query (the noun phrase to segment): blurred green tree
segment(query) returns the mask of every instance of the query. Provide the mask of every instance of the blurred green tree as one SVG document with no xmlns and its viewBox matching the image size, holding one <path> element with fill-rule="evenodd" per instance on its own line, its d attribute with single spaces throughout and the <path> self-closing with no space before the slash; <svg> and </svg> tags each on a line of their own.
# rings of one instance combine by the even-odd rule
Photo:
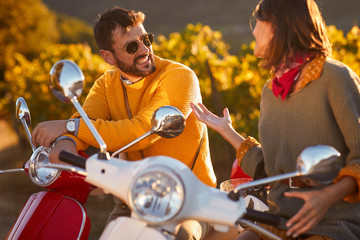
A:
<svg viewBox="0 0 360 240">
<path fill-rule="evenodd" d="M 59 33 L 60 38 L 58 42 L 62 44 L 79 43 L 88 43 L 91 48 L 93 52 L 98 52 L 98 48 L 95 41 L 93 34 L 93 30 L 91 26 L 85 22 L 77 18 L 71 17 L 67 15 L 63 14 L 56 14 L 57 18 L 57 26 Z"/>
<path fill-rule="evenodd" d="M 56 26 L 56 20 L 54 16 L 42 2 L 41 0 L 24 0 L 20 1 L 10 0 L 0 0 L 0 45 L 2 48 L 0 52 L 0 81 L 4 80 L 4 73 L 8 66 L 12 64 L 14 51 L 24 55 L 29 59 L 33 59 L 50 44 L 58 40 L 58 32 Z"/>
<path fill-rule="evenodd" d="M 57 100 L 50 91 L 49 87 L 50 71 L 53 65 L 58 61 L 62 59 L 68 59 L 75 62 L 83 71 L 85 78 L 85 83 L 84 90 L 79 100 L 81 102 L 88 92 L 93 83 L 106 69 L 111 68 L 111 66 L 104 62 L 102 58 L 96 54 L 92 54 L 91 48 L 86 44 L 58 44 L 47 47 L 36 59 L 30 61 L 20 54 L 15 54 L 13 64 L 5 73 L 5 78 L 8 92 L 11 96 L 9 101 L 2 99 L 5 102 L 0 102 L 0 111 L 4 111 L 13 112 L 15 105 L 16 99 L 21 96 L 26 100 L 31 113 L 34 117 L 34 124 L 43 121 L 58 119 L 67 119 L 75 110 L 72 104 L 65 104 Z"/>
<path fill-rule="evenodd" d="M 93 51 L 98 51 L 95 41 L 93 37 L 92 28 L 84 22 L 78 19 L 66 16 L 67 15 L 53 13 L 43 4 L 41 0 L 26 0 L 22 1 L 6 0 L 0 0 L 1 7 L 0 10 L 0 46 L 2 46 L 0 53 L 0 118 L 9 119 L 12 115 L 9 107 L 5 107 L 5 104 L 14 103 L 13 98 L 17 93 L 8 89 L 13 87 L 9 85 L 9 71 L 13 71 L 12 68 L 16 68 L 19 64 L 30 65 L 24 61 L 30 62 L 41 57 L 41 53 L 50 50 L 49 48 L 54 46 L 55 43 L 63 43 L 67 44 L 74 43 L 84 43 L 89 45 Z M 8 72 L 7 80 L 5 80 L 5 73 Z M 18 86 L 22 83 L 14 83 Z"/>
<path fill-rule="evenodd" d="M 83 71 L 85 78 L 85 83 L 84 90 L 79 100 L 81 103 L 87 94 L 95 79 L 99 77 L 107 69 L 112 67 L 106 64 L 100 56 L 96 54 L 92 54 L 91 48 L 86 44 L 57 44 L 55 45 L 50 45 L 36 58 L 32 60 L 28 60 L 22 55 L 18 53 L 14 53 L 14 60 L 5 72 L 5 76 L 4 89 L 7 93 L 5 98 L 0 99 L 0 113 L 9 117 L 8 122 L 11 118 L 12 124 L 19 137 L 21 144 L 26 144 L 26 138 L 22 132 L 18 130 L 20 126 L 15 118 L 15 104 L 18 97 L 23 97 L 27 103 L 32 117 L 32 126 L 36 126 L 38 122 L 59 119 L 68 119 L 75 110 L 72 104 L 64 104 L 54 97 L 49 88 L 49 81 L 50 77 L 49 73 L 52 66 L 58 61 L 62 59 L 68 59 L 74 61 Z"/>
</svg>

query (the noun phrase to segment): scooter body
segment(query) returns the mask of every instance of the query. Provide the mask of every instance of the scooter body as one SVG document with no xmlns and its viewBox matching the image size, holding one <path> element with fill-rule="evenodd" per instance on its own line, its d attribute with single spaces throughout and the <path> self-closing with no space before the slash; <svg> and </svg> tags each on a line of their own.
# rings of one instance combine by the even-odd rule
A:
<svg viewBox="0 0 360 240">
<path fill-rule="evenodd" d="M 28 174 L 33 183 L 41 187 L 47 188 L 49 191 L 42 191 L 32 194 L 24 205 L 11 229 L 7 235 L 6 239 L 24 239 L 28 240 L 37 239 L 87 239 L 90 231 L 90 220 L 83 205 L 86 201 L 92 188 L 90 184 L 84 181 L 84 177 L 75 173 L 53 169 L 38 168 L 39 164 L 44 162 L 49 151 L 48 148 L 39 147 L 35 150 L 30 159 L 24 166 L 25 173 Z"/>
<path fill-rule="evenodd" d="M 121 239 L 136 240 L 150 239 L 163 240 L 167 240 L 166 236 L 159 231 L 154 228 L 148 226 L 147 222 L 141 221 L 140 219 L 136 219 L 127 217 L 120 217 L 110 222 L 102 234 L 99 240 L 117 240 Z"/>
<path fill-rule="evenodd" d="M 16 103 L 16 116 L 23 126 L 33 152 L 30 158 L 21 169 L 0 170 L 0 174 L 19 172 L 25 172 L 30 178 L 33 183 L 48 190 L 32 194 L 20 212 L 15 223 L 7 235 L 6 239 L 24 239 L 28 240 L 43 239 L 87 239 L 90 231 L 90 220 L 83 205 L 86 201 L 91 190 L 94 189 L 90 184 L 84 181 L 85 177 L 76 173 L 50 168 L 42 168 L 38 165 L 45 164 L 49 164 L 49 158 L 50 148 L 41 146 L 37 148 L 33 145 L 29 128 L 31 124 L 30 112 L 24 99 L 21 96 Z M 78 153 L 85 157 L 84 153 L 80 152 Z"/>
<path fill-rule="evenodd" d="M 9 233 L 6 239 L 60 239 L 87 239 L 90 231 L 90 220 L 88 217 L 85 209 L 81 203 L 74 199 L 66 196 L 60 193 L 49 191 L 41 191 L 30 196 L 30 197 L 22 209 L 15 223 Z"/>
<path fill-rule="evenodd" d="M 211 188 L 199 181 L 186 165 L 175 159 L 164 156 L 157 156 L 151 157 L 135 162 L 129 162 L 124 160 L 113 158 L 105 161 L 97 159 L 95 154 L 86 160 L 86 181 L 101 188 L 107 193 L 111 193 L 121 199 L 130 206 L 132 210 L 132 214 L 131 218 L 118 218 L 109 224 L 102 235 L 100 239 L 113 239 L 108 237 L 113 232 L 117 232 L 119 228 L 124 229 L 122 232 L 128 235 L 138 231 L 139 228 L 145 231 L 156 231 L 162 234 L 166 233 L 175 234 L 176 227 L 180 222 L 191 219 L 195 219 L 199 221 L 209 222 L 217 228 L 223 231 L 227 231 L 230 226 L 235 226 L 237 219 L 246 213 L 246 206 L 243 197 L 236 201 L 229 200 L 227 193 L 215 188 Z M 132 193 L 134 189 L 138 178 L 148 173 L 152 175 L 158 172 L 180 179 L 183 189 L 183 199 L 177 213 L 174 213 L 172 217 L 168 219 L 162 217 L 156 218 L 165 212 L 170 211 L 166 206 L 170 205 L 166 202 L 167 198 L 160 197 L 149 200 L 149 203 L 154 205 L 143 210 L 149 212 L 145 213 L 138 211 L 134 208 L 135 197 Z M 143 220 L 145 215 L 149 216 L 152 215 L 156 217 Z M 140 235 L 136 237 L 126 239 L 150 239 L 148 238 L 140 238 Z M 152 239 L 167 239 L 159 235 L 159 237 Z"/>
</svg>

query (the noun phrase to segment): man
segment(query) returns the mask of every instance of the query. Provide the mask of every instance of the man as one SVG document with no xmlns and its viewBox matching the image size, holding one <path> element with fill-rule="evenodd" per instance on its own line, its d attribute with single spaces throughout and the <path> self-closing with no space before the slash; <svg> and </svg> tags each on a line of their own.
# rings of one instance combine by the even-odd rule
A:
<svg viewBox="0 0 360 240">
<path fill-rule="evenodd" d="M 195 117 L 190 108 L 190 102 L 198 103 L 202 101 L 197 77 L 194 72 L 184 65 L 155 56 L 152 49 L 153 35 L 145 31 L 143 24 L 145 16 L 142 12 L 136 12 L 116 7 L 100 15 L 94 27 L 94 35 L 101 54 L 104 60 L 116 69 L 107 71 L 94 83 L 83 105 L 85 111 L 107 145 L 109 151 L 114 152 L 150 130 L 152 113 L 158 108 L 165 105 L 170 105 L 179 109 L 184 115 L 186 119 L 186 126 L 184 132 L 174 139 L 166 139 L 153 135 L 129 148 L 126 152 L 128 160 L 136 160 L 155 155 L 165 155 L 177 159 L 187 165 L 202 182 L 210 186 L 216 186 L 216 178 L 212 166 L 209 152 L 207 130 Z M 41 123 L 33 130 L 32 137 L 35 144 L 49 146 L 56 142 L 50 154 L 51 162 L 58 162 L 58 153 L 62 150 L 66 150 L 75 154 L 79 150 L 84 150 L 90 145 L 99 146 L 82 119 L 77 112 L 70 120 L 60 120 Z M 181 228 L 181 232 L 188 236 L 180 238 L 199 239 L 199 232 L 204 234 L 208 229 L 199 229 L 199 224 L 191 221 L 189 227 Z M 123 214 L 129 214 L 124 205 L 117 199 L 117 204 L 109 220 Z"/>
</svg>

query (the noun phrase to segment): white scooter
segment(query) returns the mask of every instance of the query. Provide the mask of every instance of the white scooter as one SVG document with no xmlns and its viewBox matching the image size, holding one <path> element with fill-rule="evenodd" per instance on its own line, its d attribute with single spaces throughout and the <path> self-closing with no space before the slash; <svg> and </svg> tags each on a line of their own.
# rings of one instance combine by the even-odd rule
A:
<svg viewBox="0 0 360 240">
<path fill-rule="evenodd" d="M 168 106 L 162 107 L 154 113 L 152 120 L 153 126 L 148 133 L 119 150 L 110 157 L 105 144 L 100 136 L 77 101 L 77 97 L 81 94 L 81 89 L 83 78 L 81 71 L 73 62 L 62 60 L 54 65 L 51 74 L 52 90 L 57 97 L 66 102 L 72 102 L 99 143 L 100 153 L 94 154 L 87 159 L 62 151 L 59 159 L 76 166 L 70 166 L 55 164 L 45 164 L 41 167 L 54 168 L 70 171 L 86 176 L 85 181 L 104 190 L 118 197 L 128 205 L 132 212 L 131 217 L 120 217 L 109 223 L 100 238 L 104 240 L 115 239 L 173 239 L 176 233 L 176 228 L 182 221 L 191 219 L 211 223 L 216 230 L 226 232 L 232 226 L 246 226 L 273 239 L 280 239 L 279 237 L 257 225 L 254 221 L 279 226 L 284 224 L 285 220 L 275 215 L 247 208 L 244 199 L 240 194 L 241 190 L 297 176 L 302 178 L 310 185 L 329 184 L 337 175 L 340 169 L 339 152 L 332 147 L 321 145 L 309 147 L 302 152 L 297 161 L 297 171 L 290 173 L 253 181 L 239 186 L 233 191 L 227 193 L 203 184 L 186 165 L 175 159 L 164 156 L 149 157 L 139 161 L 131 162 L 113 157 L 152 133 L 157 133 L 164 137 L 174 137 L 180 134 L 184 127 L 184 118 L 178 109 Z"/>
</svg>

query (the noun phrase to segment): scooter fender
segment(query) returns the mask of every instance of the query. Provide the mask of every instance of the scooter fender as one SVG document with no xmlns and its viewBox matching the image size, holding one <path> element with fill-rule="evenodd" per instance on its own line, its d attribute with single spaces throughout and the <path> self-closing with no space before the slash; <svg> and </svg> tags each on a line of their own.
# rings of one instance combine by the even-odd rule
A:
<svg viewBox="0 0 360 240">
<path fill-rule="evenodd" d="M 119 217 L 109 223 L 100 237 L 100 240 L 116 240 L 120 239 L 135 240 L 146 240 L 150 239 L 157 240 L 166 240 L 166 237 L 160 232 L 154 228 L 148 227 L 146 222 L 137 219 L 126 217 Z"/>
<path fill-rule="evenodd" d="M 14 225 L 8 234 L 6 239 L 24 239 L 28 240 L 39 239 L 51 239 L 55 240 L 66 239 L 87 239 L 90 231 L 90 220 L 87 215 L 86 211 L 82 205 L 76 200 L 55 192 L 47 191 L 42 191 L 32 195 L 28 200 L 22 209 Z"/>
</svg>

